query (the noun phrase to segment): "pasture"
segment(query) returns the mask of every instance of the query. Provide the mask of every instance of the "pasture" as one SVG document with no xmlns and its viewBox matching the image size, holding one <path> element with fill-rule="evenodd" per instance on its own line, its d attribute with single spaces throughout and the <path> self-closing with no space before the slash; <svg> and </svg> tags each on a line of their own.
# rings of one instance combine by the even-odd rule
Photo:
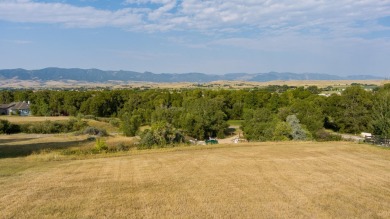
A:
<svg viewBox="0 0 390 219">
<path fill-rule="evenodd" d="M 7 120 L 12 123 L 20 124 L 34 122 L 41 122 L 49 120 L 50 121 L 61 121 L 68 120 L 72 117 L 62 116 L 21 116 L 14 116 L 2 115 L 1 117 L 0 115 L 0 119 L 5 120 Z"/>
<path fill-rule="evenodd" d="M 115 89 L 133 88 L 148 89 L 170 89 L 193 88 L 199 88 L 198 83 L 183 82 L 171 83 L 136 82 L 130 82 L 112 81 L 104 83 L 83 82 L 70 80 L 66 81 L 44 81 L 46 82 L 30 80 L 7 79 L 0 81 L 0 87 L 13 88 L 34 89 L 41 88 L 39 89 L 52 88 L 79 88 L 96 89 L 107 88 L 107 87 Z M 317 86 L 320 88 L 324 88 L 330 86 L 339 86 L 343 87 L 348 86 L 354 83 L 381 85 L 390 82 L 387 80 L 304 80 L 286 81 L 281 80 L 277 81 L 260 82 L 244 81 L 215 81 L 207 83 L 202 83 L 202 88 L 213 88 L 236 89 L 259 87 L 263 87 L 271 85 L 305 86 L 303 87 L 312 86 Z"/>
<path fill-rule="evenodd" d="M 193 218 L 354 218 L 390 218 L 390 150 L 368 145 L 345 142 L 328 142 L 324 143 L 304 142 L 267 142 L 257 143 L 230 144 L 211 146 L 195 146 L 141 151 L 131 150 L 125 153 L 76 158 L 44 159 L 45 157 L 55 155 L 55 151 L 0 159 L 0 206 L 2 218 Z M 9 147 L 26 144 L 37 144 L 28 140 L 8 139 L 0 135 L 0 143 Z M 75 137 L 73 144 L 84 139 Z"/>
<path fill-rule="evenodd" d="M 18 124 L 35 123 L 37 122 L 52 121 L 50 122 L 59 121 L 67 121 L 71 119 L 74 119 L 76 117 L 68 116 L 14 116 L 2 115 L 1 117 L 0 115 L 0 120 L 7 120 L 11 123 Z M 110 133 L 118 133 L 120 128 L 112 126 L 109 122 L 99 121 L 92 119 L 82 119 L 82 120 L 87 122 L 88 126 L 97 127 L 95 128 L 104 129 Z"/>
</svg>

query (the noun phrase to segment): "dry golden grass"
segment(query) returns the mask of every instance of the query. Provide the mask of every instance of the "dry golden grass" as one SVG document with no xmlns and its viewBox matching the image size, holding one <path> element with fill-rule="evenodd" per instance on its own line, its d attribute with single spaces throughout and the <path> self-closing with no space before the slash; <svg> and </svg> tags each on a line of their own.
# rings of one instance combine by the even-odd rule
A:
<svg viewBox="0 0 390 219">
<path fill-rule="evenodd" d="M 40 122 L 48 120 L 53 121 L 59 121 L 68 120 L 72 117 L 62 116 L 57 116 L 53 117 L 49 116 L 0 116 L 0 119 L 5 120 L 7 120 L 12 123 L 22 124 L 23 123 L 36 122 Z"/>
<path fill-rule="evenodd" d="M 106 122 L 99 121 L 88 119 L 87 122 L 89 126 L 92 126 L 100 129 L 104 129 L 108 132 L 111 133 L 115 133 L 119 132 L 119 128 L 117 127 L 115 127 L 110 124 Z"/>
<path fill-rule="evenodd" d="M 297 80 L 295 81 L 281 81 L 259 82 L 244 82 L 242 83 L 246 83 L 251 86 L 263 86 L 274 85 L 278 85 L 299 86 L 305 86 L 303 87 L 312 86 L 316 86 L 320 88 L 324 88 L 330 86 L 348 86 L 352 84 L 352 83 L 367 84 L 372 84 L 377 85 L 379 86 L 390 82 L 389 80 Z M 238 83 L 236 82 L 232 82 L 236 84 Z M 220 82 L 223 83 L 225 82 Z"/>
<path fill-rule="evenodd" d="M 49 152 L 51 151 L 85 147 L 90 146 L 94 143 L 88 140 L 86 135 L 79 136 L 75 136 L 71 134 L 15 134 L 13 135 L 0 135 L 0 158 L 10 158 L 28 156 L 32 154 L 38 154 L 44 152 Z"/>
<path fill-rule="evenodd" d="M 213 86 L 208 88 L 223 88 L 227 89 L 232 88 L 236 89 L 243 88 L 264 87 L 269 85 L 273 85 L 304 86 L 304 87 L 311 86 L 316 86 L 320 88 L 324 88 L 330 86 L 348 86 L 353 83 L 366 84 L 372 84 L 380 86 L 386 83 L 390 83 L 390 80 L 298 80 L 294 81 L 274 81 L 262 82 L 240 81 L 217 81 L 206 83 L 202 83 L 205 88 L 209 85 Z M 170 83 L 162 83 L 140 82 L 136 82 L 123 85 L 117 85 L 116 88 L 141 88 L 145 87 L 156 88 L 169 89 L 192 88 L 198 88 L 197 83 L 184 82 Z"/>
<path fill-rule="evenodd" d="M 21 124 L 35 122 L 41 122 L 49 120 L 50 121 L 65 121 L 76 117 L 66 116 L 0 116 L 0 119 L 4 120 L 8 120 L 9 122 L 17 124 Z M 113 127 L 110 123 L 101 121 L 97 121 L 92 119 L 82 119 L 88 122 L 88 126 L 92 126 L 101 129 L 105 129 L 107 132 L 112 133 L 116 133 L 120 131 L 118 127 Z"/>
<path fill-rule="evenodd" d="M 390 218 L 390 151 L 378 147 L 344 142 L 320 143 L 285 142 L 283 143 L 249 143 L 237 145 L 218 145 L 200 149 L 204 146 L 183 147 L 165 150 L 150 150 L 143 153 L 131 153 L 127 156 L 80 160 L 70 160 L 43 162 L 28 157 L 0 159 L 0 206 L 2 218 L 193 218 L 354 218 Z"/>
<path fill-rule="evenodd" d="M 66 81 L 46 81 L 46 82 L 27 80 L 20 80 L 10 79 L 0 81 L 0 87 L 23 88 L 29 89 L 46 88 L 89 88 L 91 89 L 96 88 L 109 87 L 114 89 L 145 88 L 158 88 L 169 89 L 192 88 L 196 87 L 197 83 L 188 82 L 168 83 L 139 82 L 112 81 L 105 83 L 92 83 L 68 80 Z M 353 83 L 369 84 L 382 85 L 385 83 L 389 83 L 389 80 L 300 80 L 296 81 L 278 81 L 260 82 L 238 81 L 216 81 L 202 84 L 206 86 L 211 84 L 215 88 L 222 87 L 228 89 L 230 85 L 233 88 L 249 88 L 261 86 L 276 85 L 303 86 L 316 86 L 320 87 L 335 86 L 343 85 L 342 86 L 350 85 Z"/>
</svg>

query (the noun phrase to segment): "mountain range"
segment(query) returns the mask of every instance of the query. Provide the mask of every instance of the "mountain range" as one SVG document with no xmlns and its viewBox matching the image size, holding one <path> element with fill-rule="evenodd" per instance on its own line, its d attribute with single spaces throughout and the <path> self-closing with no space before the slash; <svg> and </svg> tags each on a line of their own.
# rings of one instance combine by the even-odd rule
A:
<svg viewBox="0 0 390 219">
<path fill-rule="evenodd" d="M 340 76 L 327 74 L 313 73 L 291 73 L 287 72 L 281 73 L 276 72 L 260 73 L 256 73 L 252 74 L 248 73 L 230 73 L 221 75 L 198 73 L 183 73 L 179 74 L 175 73 L 164 73 L 158 74 L 150 72 L 146 72 L 142 73 L 133 71 L 105 71 L 97 69 L 61 68 L 46 68 L 37 70 L 13 69 L 8 69 L 0 70 L 0 79 L 34 80 L 43 81 L 56 81 L 71 80 L 89 82 L 125 81 L 165 82 L 193 82 L 202 83 L 221 80 L 234 81 L 249 81 L 262 82 L 280 80 L 284 81 L 295 80 L 380 80 L 385 78 L 381 77 L 369 75 L 362 75 Z"/>
</svg>

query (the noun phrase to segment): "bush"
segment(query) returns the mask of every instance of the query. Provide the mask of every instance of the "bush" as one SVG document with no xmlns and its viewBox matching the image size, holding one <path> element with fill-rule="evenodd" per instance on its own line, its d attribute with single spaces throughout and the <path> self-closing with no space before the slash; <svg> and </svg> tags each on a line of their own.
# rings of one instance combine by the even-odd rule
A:
<svg viewBox="0 0 390 219">
<path fill-rule="evenodd" d="M 141 138 L 140 143 L 141 144 L 137 145 L 137 149 L 151 149 L 153 145 L 156 145 L 157 143 L 155 139 L 151 130 L 147 129 L 141 134 Z"/>
<path fill-rule="evenodd" d="M 141 117 L 138 115 L 130 115 L 126 113 L 122 116 L 122 120 L 121 129 L 122 130 L 124 135 L 127 136 L 135 136 L 138 130 L 141 125 Z"/>
<path fill-rule="evenodd" d="M 29 133 L 48 134 L 58 133 L 62 132 L 62 127 L 56 122 L 52 122 L 48 120 L 47 120 L 43 122 L 38 122 L 22 124 L 21 127 L 21 131 L 25 133 Z"/>
<path fill-rule="evenodd" d="M 308 135 L 309 134 L 301 125 L 299 119 L 295 116 L 297 115 L 289 115 L 288 117 L 287 115 L 286 121 L 291 127 L 291 135 L 294 141 L 295 140 L 306 140 L 309 138 Z"/>
<path fill-rule="evenodd" d="M 70 120 L 69 118 L 69 120 L 66 125 L 67 125 L 67 131 L 77 131 L 81 130 L 85 127 L 87 126 L 87 122 L 80 119 L 71 118 Z"/>
<path fill-rule="evenodd" d="M 20 126 L 20 131 L 26 133 L 48 134 L 60 133 L 64 133 L 76 131 L 80 130 L 86 126 L 86 122 L 79 119 L 70 119 L 67 121 L 51 121 L 47 120 L 43 122 L 37 122 L 22 124 Z"/>
<path fill-rule="evenodd" d="M 274 129 L 273 136 L 273 140 L 278 141 L 286 141 L 291 139 L 292 137 L 291 135 L 292 129 L 288 123 L 286 122 L 278 122 L 275 127 Z"/>
<path fill-rule="evenodd" d="M 131 144 L 127 144 L 123 142 L 121 142 L 115 145 L 111 146 L 108 147 L 108 151 L 111 152 L 127 151 L 130 150 L 131 146 L 132 146 Z"/>
<path fill-rule="evenodd" d="M 114 127 L 119 127 L 120 125 L 120 120 L 116 118 L 113 118 L 109 120 L 109 124 L 113 126 Z"/>
<path fill-rule="evenodd" d="M 96 120 L 96 117 L 93 115 L 84 115 L 83 118 L 86 119 Z"/>
<path fill-rule="evenodd" d="M 314 138 L 318 141 L 341 141 L 342 139 L 341 135 L 333 133 L 328 132 L 322 129 L 320 130 L 319 130 L 314 134 Z"/>
<path fill-rule="evenodd" d="M 15 124 L 13 124 L 11 123 L 7 131 L 6 130 L 6 134 L 13 134 L 20 133 L 21 131 L 21 129 L 19 125 Z"/>
<path fill-rule="evenodd" d="M 152 124 L 152 126 L 151 130 L 147 129 L 141 134 L 141 138 L 140 143 L 137 147 L 139 149 L 149 149 L 153 147 L 154 146 L 160 147 L 164 147 L 167 145 L 172 145 L 180 143 L 184 143 L 184 135 L 178 130 L 174 128 L 171 124 L 163 122 L 159 122 L 159 123 Z"/>
<path fill-rule="evenodd" d="M 106 130 L 104 129 L 97 129 L 99 128 L 88 126 L 90 127 L 85 128 L 83 132 L 83 134 L 95 135 L 100 136 L 108 136 L 108 134 Z"/>
<path fill-rule="evenodd" d="M 97 138 L 96 141 L 95 147 L 94 149 L 98 152 L 106 151 L 108 148 L 108 147 L 104 139 L 102 138 Z"/>
<path fill-rule="evenodd" d="M 7 120 L 0 120 L 0 134 L 9 134 L 7 133 L 8 131 L 10 126 L 10 122 Z"/>
</svg>

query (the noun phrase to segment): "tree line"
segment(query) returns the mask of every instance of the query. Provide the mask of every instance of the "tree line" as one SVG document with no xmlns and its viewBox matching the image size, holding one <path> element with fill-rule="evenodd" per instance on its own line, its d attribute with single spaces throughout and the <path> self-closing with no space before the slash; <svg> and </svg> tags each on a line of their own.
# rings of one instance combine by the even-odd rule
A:
<svg viewBox="0 0 390 219">
<path fill-rule="evenodd" d="M 359 86 L 350 86 L 339 94 L 333 94 L 328 97 L 318 95 L 322 90 L 314 86 L 306 87 L 271 86 L 264 88 L 233 90 L 184 89 L 172 90 L 165 89 L 137 90 L 73 91 L 51 91 L 47 90 L 37 91 L 26 90 L 0 91 L 0 103 L 7 103 L 15 101 L 31 101 L 31 108 L 33 115 L 42 116 L 55 116 L 64 115 L 68 116 L 87 115 L 92 115 L 96 117 L 115 117 L 121 120 L 121 128 L 125 135 L 133 136 L 139 133 L 139 127 L 143 125 L 150 125 L 151 129 L 141 135 L 148 136 L 150 143 L 155 141 L 169 143 L 173 141 L 182 141 L 182 136 L 189 136 L 199 139 L 206 139 L 210 137 L 222 138 L 227 134 L 228 120 L 243 120 L 242 129 L 247 139 L 251 141 L 320 139 L 330 137 L 325 134 L 324 129 L 331 129 L 337 132 L 356 134 L 362 132 L 371 132 L 377 135 L 390 136 L 390 83 L 385 85 L 373 91 L 367 91 Z"/>
</svg>

